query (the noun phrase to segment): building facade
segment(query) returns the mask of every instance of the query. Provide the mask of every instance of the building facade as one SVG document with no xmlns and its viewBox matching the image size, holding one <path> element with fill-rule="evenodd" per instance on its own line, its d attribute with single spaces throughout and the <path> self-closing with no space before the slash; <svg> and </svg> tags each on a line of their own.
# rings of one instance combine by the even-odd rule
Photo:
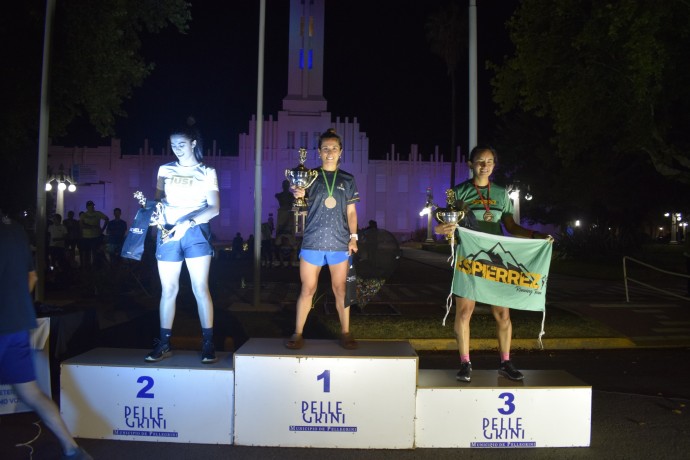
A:
<svg viewBox="0 0 690 460">
<path fill-rule="evenodd" d="M 317 143 L 319 134 L 332 127 L 343 137 L 344 148 L 341 168 L 355 175 L 361 199 L 358 209 L 359 226 L 364 228 L 369 220 L 376 220 L 379 228 L 392 232 L 401 240 L 407 240 L 418 230 L 427 228 L 427 218 L 419 215 L 427 200 L 427 188 L 431 188 L 437 205 L 444 207 L 445 190 L 450 184 L 450 155 L 444 155 L 437 146 L 433 152 L 420 152 L 415 144 L 405 152 L 398 152 L 393 144 L 383 160 L 370 160 L 368 136 L 361 128 L 357 119 L 339 118 L 327 110 L 327 102 L 323 96 L 324 0 L 291 0 L 289 38 L 288 93 L 283 100 L 282 110 L 262 120 L 261 159 L 261 211 L 255 210 L 256 135 L 258 122 L 255 115 L 249 122 L 247 132 L 240 134 L 238 141 L 238 156 L 222 156 L 214 147 L 207 152 L 203 161 L 217 169 L 221 201 L 220 215 L 212 221 L 212 230 L 217 240 L 229 242 L 238 231 L 245 237 L 253 232 L 255 219 L 267 220 L 270 213 L 277 216 L 278 202 L 275 195 L 281 191 L 286 169 L 295 168 L 299 163 L 298 150 L 303 147 L 309 151 L 305 166 L 312 168 L 318 167 Z M 86 201 L 93 200 L 97 209 L 111 216 L 115 206 L 122 209 L 124 219 L 131 223 L 139 205 L 132 195 L 141 190 L 148 197 L 154 197 L 157 171 L 160 165 L 175 160 L 169 148 L 156 153 L 146 142 L 139 152 L 121 152 L 119 139 L 111 139 L 111 145 L 93 148 L 50 146 L 48 165 L 55 172 L 61 167 L 71 172 L 78 185 L 76 192 L 51 192 L 64 194 L 64 213 L 84 211 Z M 455 178 L 468 178 L 468 170 L 457 149 Z"/>
</svg>

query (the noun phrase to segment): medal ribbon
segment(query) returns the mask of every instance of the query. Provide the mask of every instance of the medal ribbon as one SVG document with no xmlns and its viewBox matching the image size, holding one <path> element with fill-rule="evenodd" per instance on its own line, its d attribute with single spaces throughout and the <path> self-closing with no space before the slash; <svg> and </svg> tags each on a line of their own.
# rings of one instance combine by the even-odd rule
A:
<svg viewBox="0 0 690 460">
<path fill-rule="evenodd" d="M 489 200 L 490 198 L 490 182 L 488 183 L 487 188 L 487 196 L 485 200 L 484 197 L 483 197 L 477 185 L 473 182 L 474 187 L 480 198 L 487 212 L 490 212 Z"/>
<path fill-rule="evenodd" d="M 337 175 L 337 168 L 335 171 L 333 181 L 329 188 L 329 186 L 327 178 L 325 174 L 325 171 L 321 168 L 324 179 L 324 181 L 326 185 L 329 198 L 332 197 L 334 189 L 336 179 Z"/>
</svg>

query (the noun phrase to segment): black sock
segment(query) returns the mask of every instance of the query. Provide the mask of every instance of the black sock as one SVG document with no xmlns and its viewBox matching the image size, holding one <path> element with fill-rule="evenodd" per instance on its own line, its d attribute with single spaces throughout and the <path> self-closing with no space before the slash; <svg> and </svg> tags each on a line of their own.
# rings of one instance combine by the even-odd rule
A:
<svg viewBox="0 0 690 460">
<path fill-rule="evenodd" d="M 202 328 L 202 333 L 203 341 L 206 342 L 212 342 L 213 340 L 213 327 L 209 328 Z"/>
<path fill-rule="evenodd" d="M 160 328 L 160 339 L 161 343 L 168 344 L 170 340 L 171 335 L 171 329 Z"/>
</svg>

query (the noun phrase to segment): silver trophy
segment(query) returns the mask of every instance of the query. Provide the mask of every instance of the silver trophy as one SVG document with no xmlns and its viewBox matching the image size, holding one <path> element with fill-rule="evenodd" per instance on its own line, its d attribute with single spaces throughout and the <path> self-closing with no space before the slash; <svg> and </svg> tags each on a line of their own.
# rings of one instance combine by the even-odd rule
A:
<svg viewBox="0 0 690 460">
<path fill-rule="evenodd" d="M 149 223 L 150 226 L 156 226 L 161 232 L 161 242 L 164 243 L 170 238 L 171 234 L 170 230 L 167 230 L 164 215 L 164 204 L 160 201 L 156 203 L 156 209 L 154 210 Z M 147 199 L 141 190 L 134 193 L 134 198 L 138 200 L 141 207 L 146 206 Z"/>
<path fill-rule="evenodd" d="M 465 211 L 456 207 L 456 201 L 455 192 L 451 189 L 446 189 L 446 195 L 447 207 L 443 208 L 437 208 L 434 214 L 435 219 L 442 224 L 453 224 L 458 225 L 465 216 Z M 447 240 L 452 238 L 452 233 L 446 236 Z"/>
<path fill-rule="evenodd" d="M 299 160 L 300 164 L 296 167 L 292 169 L 287 169 L 285 172 L 285 176 L 291 185 L 297 188 L 306 189 L 312 185 L 318 176 L 318 171 L 309 169 L 304 166 L 307 154 L 307 150 L 304 148 L 299 148 Z M 294 207 L 298 208 L 307 207 L 307 201 L 306 197 L 301 197 L 295 199 Z"/>
</svg>

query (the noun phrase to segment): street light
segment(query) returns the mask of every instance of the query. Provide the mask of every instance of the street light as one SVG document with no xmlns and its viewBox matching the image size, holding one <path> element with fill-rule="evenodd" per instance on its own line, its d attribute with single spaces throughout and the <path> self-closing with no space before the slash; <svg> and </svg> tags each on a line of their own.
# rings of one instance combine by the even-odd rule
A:
<svg viewBox="0 0 690 460">
<path fill-rule="evenodd" d="M 431 228 L 432 216 L 433 211 L 437 206 L 433 202 L 433 195 L 431 187 L 427 187 L 426 192 L 427 199 L 424 208 L 419 212 L 420 217 L 426 215 L 427 217 L 427 236 L 425 242 L 428 243 L 433 243 L 434 241 Z"/>
<path fill-rule="evenodd" d="M 69 173 L 65 174 L 63 169 L 63 165 L 61 163 L 57 174 L 50 174 L 45 187 L 46 192 L 52 191 L 53 186 L 52 183 L 55 182 L 57 186 L 56 214 L 59 214 L 64 217 L 64 191 L 67 190 L 70 192 L 76 191 L 76 182 Z"/>
<path fill-rule="evenodd" d="M 513 209 L 514 207 L 513 217 L 514 221 L 520 226 L 520 181 L 516 181 L 512 184 L 508 185 L 507 190 L 510 198 L 513 202 Z M 532 200 L 533 196 L 530 192 L 530 188 L 527 184 L 527 192 L 523 198 L 528 201 Z"/>
<path fill-rule="evenodd" d="M 677 232 L 678 226 L 682 218 L 682 214 L 680 212 L 672 213 L 666 213 L 663 215 L 671 218 L 671 237 L 670 244 L 678 244 L 677 237 Z"/>
</svg>

